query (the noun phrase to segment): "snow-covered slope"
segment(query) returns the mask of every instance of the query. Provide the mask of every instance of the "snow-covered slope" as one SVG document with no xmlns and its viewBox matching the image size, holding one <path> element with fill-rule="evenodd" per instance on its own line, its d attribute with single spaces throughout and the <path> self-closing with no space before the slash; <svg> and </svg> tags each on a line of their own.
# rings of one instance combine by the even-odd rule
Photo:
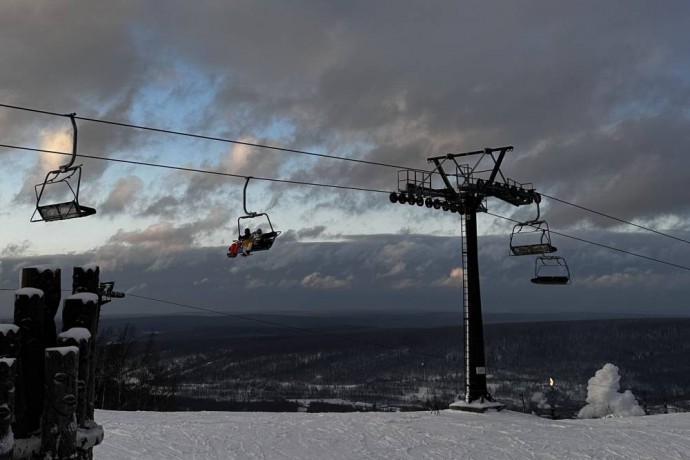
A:
<svg viewBox="0 0 690 460">
<path fill-rule="evenodd" d="M 635 417 L 582 420 L 553 420 L 507 411 L 478 414 L 446 410 L 436 416 L 426 412 L 391 413 L 267 413 L 189 412 L 164 413 L 97 411 L 95 419 L 105 427 L 105 442 L 94 449 L 95 460 L 149 459 L 154 460 L 189 460 L 258 458 L 263 459 L 470 459 L 575 459 L 690 459 L 690 413 Z"/>
</svg>

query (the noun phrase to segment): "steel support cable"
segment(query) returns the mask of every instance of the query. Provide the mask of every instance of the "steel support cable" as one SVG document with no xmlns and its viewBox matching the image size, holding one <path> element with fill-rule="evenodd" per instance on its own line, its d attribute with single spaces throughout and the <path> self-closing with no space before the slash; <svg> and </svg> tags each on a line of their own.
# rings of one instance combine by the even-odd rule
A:
<svg viewBox="0 0 690 460">
<path fill-rule="evenodd" d="M 549 233 L 568 238 L 600 247 L 640 258 L 678 268 L 690 271 L 690 267 L 673 263 L 625 250 L 577 237 L 558 232 L 553 230 L 549 230 Z M 525 223 L 514 219 L 492 213 L 487 211 L 486 214 L 488 215 L 517 223 L 523 224 Z"/>
<path fill-rule="evenodd" d="M 283 323 L 255 318 L 250 317 L 193 305 L 146 296 L 129 293 L 127 293 L 127 297 L 132 297 L 154 302 L 166 304 L 203 312 L 229 317 L 291 330 L 298 332 L 343 340 L 365 345 L 369 345 L 394 351 L 404 352 L 423 357 L 447 360 L 442 356 L 427 353 L 417 352 L 412 350 L 356 338 L 337 334 L 329 333 L 301 327 L 288 325 Z M 19 289 L 4 288 L 0 288 L 0 291 L 15 291 Z"/>
<path fill-rule="evenodd" d="M 181 136 L 204 140 L 214 141 L 264 149 L 298 154 L 317 157 L 365 164 L 370 165 L 420 171 L 425 171 L 417 168 L 411 168 L 380 162 L 318 153 L 301 150 L 256 143 L 242 141 L 226 138 L 198 134 L 166 129 L 100 119 L 94 118 L 75 116 L 74 118 L 78 120 L 129 128 L 138 129 L 147 131 Z M 69 116 L 60 113 L 30 108 L 0 103 L 1 107 L 61 117 Z"/>
<path fill-rule="evenodd" d="M 74 118 L 80 120 L 148 131 L 183 136 L 193 138 L 234 144 L 252 147 L 312 156 L 371 165 L 416 171 L 429 172 L 425 170 L 387 163 L 323 154 L 301 150 L 235 140 L 231 139 L 172 130 L 92 118 L 75 116 Z M 643 226 L 597 211 L 547 195 L 541 194 L 544 197 L 567 204 L 592 213 L 666 237 L 690 244 L 690 241 L 659 231 Z M 68 117 L 71 115 L 31 108 L 0 103 L 0 107 L 54 116 Z"/>
<path fill-rule="evenodd" d="M 127 160 L 110 157 L 103 157 L 80 154 L 76 154 L 77 157 L 128 164 L 166 169 L 187 172 L 191 172 L 246 179 L 247 175 L 228 173 L 217 171 L 184 167 L 132 160 Z M 348 190 L 390 194 L 390 190 L 382 190 L 367 188 L 329 184 L 325 184 L 302 181 L 254 176 L 250 176 L 255 180 L 289 184 L 321 187 Z M 32 148 L 5 144 L 0 144 L 0 147 L 4 148 L 51 154 L 68 155 L 72 153 L 43 149 Z"/>
<path fill-rule="evenodd" d="M 292 330 L 305 333 L 344 340 L 366 345 L 372 345 L 391 350 L 404 352 L 423 357 L 430 358 L 441 359 L 447 361 L 447 358 L 443 356 L 419 352 L 407 349 L 401 348 L 341 335 L 321 332 L 311 329 L 298 327 L 276 322 L 249 317 L 241 315 L 228 313 L 203 307 L 196 306 L 145 296 L 128 293 L 127 296 L 155 302 L 163 303 L 213 314 L 230 317 Z M 548 383 L 536 378 L 532 379 L 506 377 L 506 381 L 513 381 L 530 382 L 539 384 L 548 385 Z M 612 386 L 588 383 L 587 385 L 617 389 L 621 389 Z M 0 288 L 0 291 L 14 291 L 19 290 L 14 288 Z M 567 382 L 576 385 L 586 385 L 571 382 Z"/>
<path fill-rule="evenodd" d="M 294 326 L 272 321 L 259 319 L 250 317 L 187 304 L 145 296 L 128 293 L 127 296 L 141 299 L 205 312 L 238 319 L 254 322 L 304 333 L 343 340 L 366 345 L 376 346 L 380 348 L 414 354 L 415 355 L 428 358 L 447 359 L 442 356 L 413 351 L 403 348 L 365 340 L 359 339 L 338 334 L 333 334 L 302 327 Z"/>
<path fill-rule="evenodd" d="M 678 237 L 647 227 L 601 212 L 582 206 L 578 205 L 574 203 L 541 193 L 540 194 L 541 196 L 585 211 L 628 225 L 666 237 L 689 244 L 690 244 L 690 241 L 682 238 Z"/>
<path fill-rule="evenodd" d="M 107 157 L 101 157 L 78 154 L 79 157 L 130 164 L 175 170 L 239 178 L 246 178 L 246 176 L 210 170 L 206 170 L 182 167 L 130 160 L 126 160 Z M 291 180 L 259 177 L 252 176 L 253 179 L 288 184 L 310 186 L 368 192 L 389 194 L 391 191 L 346 186 L 314 183 L 303 181 L 295 181 Z M 680 265 L 643 255 L 573 236 L 551 230 L 550 233 L 608 249 L 674 267 L 690 271 L 690 267 Z M 44 153 L 58 154 L 63 155 L 71 155 L 71 153 L 1 144 L 0 147 Z M 516 223 L 523 223 L 514 219 L 491 213 L 487 211 L 486 214 Z"/>
</svg>

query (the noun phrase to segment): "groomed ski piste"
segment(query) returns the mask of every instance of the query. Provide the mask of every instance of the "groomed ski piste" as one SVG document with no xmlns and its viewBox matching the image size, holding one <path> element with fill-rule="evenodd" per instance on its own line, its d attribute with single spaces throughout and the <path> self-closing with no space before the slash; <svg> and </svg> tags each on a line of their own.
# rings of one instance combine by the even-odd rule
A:
<svg viewBox="0 0 690 460">
<path fill-rule="evenodd" d="M 428 412 L 312 413 L 192 412 L 134 412 L 96 411 L 96 420 L 104 426 L 105 438 L 102 444 L 94 448 L 94 459 L 101 460 L 145 459 L 149 460 L 282 459 L 320 460 L 329 459 L 642 459 L 690 459 L 690 413 L 592 419 L 570 419 L 554 420 L 508 410 L 474 413 L 447 409 L 436 415 Z"/>
</svg>

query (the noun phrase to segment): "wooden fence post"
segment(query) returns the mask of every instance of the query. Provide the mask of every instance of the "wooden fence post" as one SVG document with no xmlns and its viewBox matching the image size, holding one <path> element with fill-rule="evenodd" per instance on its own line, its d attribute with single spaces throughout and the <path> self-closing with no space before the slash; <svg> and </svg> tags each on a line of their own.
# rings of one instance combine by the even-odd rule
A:
<svg viewBox="0 0 690 460">
<path fill-rule="evenodd" d="M 55 317 L 59 308 L 61 299 L 61 269 L 55 267 L 40 266 L 36 267 L 27 267 L 21 270 L 21 288 L 34 288 L 42 290 L 45 304 L 44 315 L 44 331 L 43 335 L 45 347 L 54 347 L 56 343 L 56 333 Z"/>
<path fill-rule="evenodd" d="M 40 428 L 40 419 L 43 408 L 43 377 L 45 360 L 43 338 L 43 317 L 44 308 L 43 291 L 33 288 L 21 288 L 15 292 L 14 324 L 20 328 L 20 359 L 22 363 L 22 381 L 26 398 L 24 408 L 18 406 L 16 413 L 19 419 L 15 433 L 16 437 L 28 437 L 30 433 Z"/>
<path fill-rule="evenodd" d="M 0 324 L 0 357 L 15 360 L 14 369 L 14 395 L 13 418 L 13 431 L 14 439 L 28 432 L 22 424 L 24 422 L 26 410 L 25 397 L 22 373 L 22 364 L 20 359 L 20 338 L 19 327 L 13 324 Z M 17 412 L 23 411 L 21 415 Z"/>
<path fill-rule="evenodd" d="M 64 309 L 63 312 L 63 331 L 73 327 L 86 327 L 89 331 L 93 339 L 91 343 L 91 348 L 92 356 L 95 358 L 96 339 L 100 314 L 101 301 L 100 288 L 100 267 L 93 265 L 92 266 L 78 267 L 73 267 L 73 293 L 86 292 L 98 295 L 95 312 L 89 312 L 94 315 L 95 321 L 92 326 L 81 326 L 77 324 L 65 324 L 64 319 Z M 89 376 L 87 383 L 87 420 L 94 420 L 95 402 L 95 366 L 91 366 Z"/>
<path fill-rule="evenodd" d="M 72 295 L 65 299 L 63 307 L 63 332 L 73 328 L 83 328 L 87 330 L 92 338 L 96 338 L 99 307 L 99 300 L 97 294 L 86 292 Z M 86 420 L 94 420 L 95 402 L 95 366 L 90 366 L 88 377 L 85 381 L 86 387 Z M 90 341 L 90 356 L 93 357 L 95 352 L 95 339 Z"/>
<path fill-rule="evenodd" d="M 12 460 L 14 449 L 14 438 L 11 427 L 15 406 L 15 389 L 16 367 L 16 359 L 12 358 L 0 358 L 0 460 Z"/>
<path fill-rule="evenodd" d="M 76 327 L 68 330 L 58 335 L 57 342 L 60 347 L 73 346 L 79 348 L 79 358 L 77 384 L 77 402 L 76 413 L 77 423 L 80 428 L 88 428 L 86 422 L 87 398 L 87 383 L 92 360 L 91 345 L 92 338 L 90 333 L 86 328 Z"/>
<path fill-rule="evenodd" d="M 45 349 L 45 373 L 44 378 L 45 392 L 42 425 L 42 446 L 41 451 L 44 458 L 61 459 L 76 458 L 77 426 L 75 413 L 77 404 L 77 389 L 78 359 L 79 349 L 75 347 L 55 347 Z"/>
</svg>

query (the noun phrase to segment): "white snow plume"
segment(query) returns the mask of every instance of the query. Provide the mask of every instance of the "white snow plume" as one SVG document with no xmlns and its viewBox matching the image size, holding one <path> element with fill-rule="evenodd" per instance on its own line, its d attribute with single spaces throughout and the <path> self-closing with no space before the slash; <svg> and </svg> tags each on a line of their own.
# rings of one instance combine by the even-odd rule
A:
<svg viewBox="0 0 690 460">
<path fill-rule="evenodd" d="M 581 409 L 578 414 L 578 418 L 601 418 L 607 416 L 614 416 L 621 417 L 645 415 L 644 411 L 637 402 L 635 397 L 631 391 L 620 392 L 620 381 L 619 368 L 611 363 L 606 363 L 604 367 L 596 372 L 594 377 L 590 378 L 588 382 L 588 393 L 586 399 L 587 405 Z"/>
</svg>

